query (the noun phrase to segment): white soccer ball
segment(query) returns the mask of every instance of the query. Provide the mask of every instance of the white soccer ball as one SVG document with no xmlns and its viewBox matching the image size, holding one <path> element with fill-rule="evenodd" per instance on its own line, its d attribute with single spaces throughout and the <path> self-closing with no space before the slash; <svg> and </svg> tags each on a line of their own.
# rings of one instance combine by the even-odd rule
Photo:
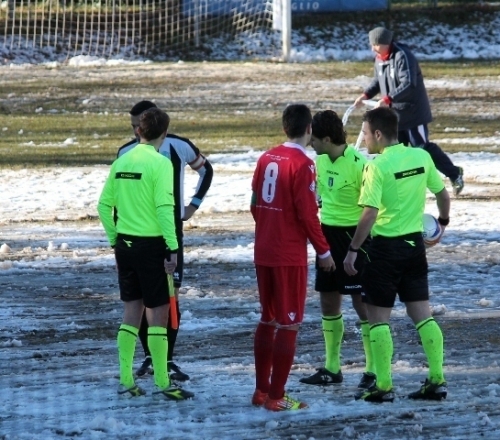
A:
<svg viewBox="0 0 500 440">
<path fill-rule="evenodd" d="M 423 226 L 423 230 L 422 234 L 426 247 L 431 247 L 437 244 L 443 232 L 443 230 L 437 219 L 431 214 L 424 213 L 422 218 Z"/>
</svg>

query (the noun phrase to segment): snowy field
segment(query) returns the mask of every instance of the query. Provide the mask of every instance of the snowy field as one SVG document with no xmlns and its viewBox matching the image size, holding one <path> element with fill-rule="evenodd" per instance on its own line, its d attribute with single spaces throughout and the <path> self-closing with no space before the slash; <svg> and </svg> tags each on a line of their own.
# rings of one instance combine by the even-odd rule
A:
<svg viewBox="0 0 500 440">
<path fill-rule="evenodd" d="M 492 153 L 457 153 L 451 159 L 466 169 L 466 186 L 462 197 L 452 200 L 451 223 L 441 244 L 429 250 L 432 308 L 445 333 L 447 378 L 450 392 L 446 402 L 413 402 L 403 396 L 419 387 L 426 374 L 425 359 L 416 333 L 400 304 L 394 309 L 392 321 L 395 344 L 393 367 L 397 398 L 394 404 L 376 405 L 352 399 L 363 368 L 363 354 L 355 313 L 347 300 L 345 306 L 346 332 L 343 346 L 344 384 L 327 388 L 302 386 L 297 380 L 323 364 L 324 354 L 320 324 L 319 298 L 310 281 L 305 321 L 299 337 L 295 364 L 288 382 L 288 391 L 309 403 L 310 409 L 291 414 L 273 414 L 249 404 L 254 387 L 252 336 L 259 314 L 252 260 L 253 237 L 252 224 L 248 209 L 251 174 L 260 153 L 251 150 L 244 154 L 220 154 L 209 156 L 216 170 L 213 185 L 197 215 L 186 224 L 186 274 L 181 296 L 182 321 L 175 358 L 192 379 L 184 387 L 196 393 L 194 401 L 176 403 L 152 400 L 153 378 L 140 378 L 149 395 L 135 399 L 119 398 L 116 392 L 118 371 L 115 339 L 122 312 L 112 255 L 96 217 L 96 202 L 108 170 L 106 166 L 16 170 L 0 169 L 1 192 L 0 247 L 0 290 L 3 296 L 0 311 L 0 378 L 3 395 L 0 414 L 0 439 L 274 439 L 496 439 L 500 438 L 500 381 L 498 320 L 500 316 L 500 222 L 497 217 L 500 207 L 500 156 Z M 436 213 L 434 201 L 429 194 L 427 212 Z M 142 361 L 142 352 L 138 343 L 136 366 Z M 195 175 L 187 174 L 189 186 L 195 185 Z"/>
<path fill-rule="evenodd" d="M 452 160 L 465 169 L 466 186 L 461 196 L 452 200 L 451 222 L 441 244 L 429 250 L 432 308 L 445 333 L 445 373 L 450 387 L 446 402 L 413 402 L 404 396 L 419 387 L 426 374 L 425 359 L 416 332 L 399 303 L 391 317 L 395 348 L 393 367 L 397 398 L 393 404 L 375 405 L 354 400 L 355 387 L 364 368 L 362 347 L 355 313 L 347 300 L 344 307 L 346 330 L 342 351 L 344 384 L 330 387 L 307 387 L 298 381 L 324 363 L 318 294 L 312 289 L 313 271 L 311 267 L 305 321 L 299 336 L 295 362 L 288 384 L 289 392 L 310 404 L 310 409 L 291 414 L 273 414 L 249 404 L 254 387 L 253 334 L 259 315 L 253 263 L 253 223 L 248 211 L 251 175 L 260 153 L 249 144 L 247 153 L 210 155 L 215 171 L 213 185 L 196 216 L 185 225 L 186 262 L 185 279 L 180 298 L 182 317 L 175 361 L 192 377 L 185 387 L 196 394 L 194 401 L 176 403 L 152 400 L 152 377 L 138 379 L 149 395 L 135 399 L 118 398 L 116 334 L 122 315 L 113 257 L 97 218 L 96 205 L 109 166 L 0 169 L 0 390 L 0 440 L 119 439 L 347 439 L 496 440 L 500 438 L 500 219 L 500 154 L 500 132 L 484 137 L 474 129 L 474 120 L 499 120 L 498 99 L 483 99 L 489 93 L 494 97 L 500 89 L 498 77 L 433 79 L 425 81 L 432 98 L 443 98 L 432 104 L 437 117 L 466 113 L 471 124 L 443 127 L 446 136 L 439 136 L 439 144 L 482 145 L 482 153 L 453 153 Z M 252 63 L 188 63 L 178 62 L 159 65 L 138 57 L 108 59 L 80 56 L 67 60 L 29 47 L 7 52 L 10 42 L 0 39 L 0 81 L 22 83 L 62 74 L 74 88 L 79 111 L 125 108 L 139 99 L 151 99 L 151 88 L 141 77 L 161 78 L 169 87 L 157 89 L 157 103 L 168 108 L 229 108 L 242 114 L 256 112 L 264 118 L 291 102 L 305 102 L 313 107 L 345 110 L 371 78 L 341 78 L 336 72 L 309 81 L 303 64 Z M 498 59 L 500 55 L 500 14 L 493 14 L 487 23 L 451 29 L 441 25 L 408 26 L 397 35 L 412 46 L 420 59 Z M 371 58 L 364 27 L 347 22 L 345 27 L 293 32 L 293 61 L 358 60 Z M 36 112 L 67 112 L 64 108 L 45 110 L 39 102 L 48 99 L 44 87 L 29 96 L 3 93 L 0 104 L 20 112 L 28 102 L 36 102 Z M 110 89 L 94 95 L 92 89 L 78 90 L 78 83 L 87 78 L 110 85 L 126 75 L 137 84 L 133 92 Z M 226 59 L 241 59 L 241 41 L 233 46 L 214 47 L 212 53 Z M 44 148 L 26 126 L 16 148 Z M 80 141 L 63 132 L 54 142 L 62 148 Z M 263 44 L 257 59 L 274 59 Z M 7 131 L 10 116 L 1 114 L 0 130 Z M 437 214 L 433 198 L 429 194 L 427 212 Z M 227 151 L 245 151 L 240 145 L 224 145 Z M 187 183 L 193 188 L 197 176 L 188 172 Z M 142 352 L 138 343 L 136 367 L 142 362 Z"/>
</svg>

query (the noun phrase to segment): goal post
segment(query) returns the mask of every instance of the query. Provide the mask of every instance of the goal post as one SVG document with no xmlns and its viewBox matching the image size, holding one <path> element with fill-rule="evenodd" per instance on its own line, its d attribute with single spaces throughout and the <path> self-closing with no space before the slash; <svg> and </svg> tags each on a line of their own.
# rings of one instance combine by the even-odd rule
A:
<svg viewBox="0 0 500 440">
<path fill-rule="evenodd" d="M 287 62 L 290 60 L 291 48 L 292 20 L 292 0 L 273 0 L 273 29 L 281 31 L 282 38 L 281 42 L 282 46 L 282 59 Z"/>
</svg>

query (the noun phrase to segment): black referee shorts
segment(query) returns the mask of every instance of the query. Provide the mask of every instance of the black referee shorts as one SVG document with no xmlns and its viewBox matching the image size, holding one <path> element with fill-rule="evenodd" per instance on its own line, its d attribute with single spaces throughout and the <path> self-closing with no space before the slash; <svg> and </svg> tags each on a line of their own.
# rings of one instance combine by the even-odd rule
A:
<svg viewBox="0 0 500 440">
<path fill-rule="evenodd" d="M 409 302 L 424 301 L 429 299 L 428 277 L 428 267 L 422 234 L 419 232 L 398 237 L 374 237 L 368 250 L 368 257 L 362 275 L 362 280 L 365 291 L 363 295 L 363 302 L 380 307 L 393 308 L 397 294 L 401 302 Z"/>
<path fill-rule="evenodd" d="M 343 263 L 347 253 L 349 245 L 356 230 L 356 226 L 348 227 L 329 226 L 321 223 L 323 233 L 330 247 L 331 254 L 336 266 L 336 270 L 332 272 L 327 272 L 321 269 L 316 260 L 316 271 L 315 290 L 321 292 L 339 292 L 343 294 L 359 294 L 363 291 L 361 279 L 361 271 L 363 267 L 366 255 L 365 251 L 370 240 L 365 241 L 359 252 L 355 263 L 355 267 L 358 271 L 358 275 L 350 276 L 345 273 Z"/>
<path fill-rule="evenodd" d="M 164 262 L 166 255 L 166 245 L 163 237 L 140 237 L 118 234 L 115 250 L 115 254 L 118 270 L 118 278 L 120 290 L 120 297 L 122 301 L 127 302 L 142 299 L 145 306 L 152 309 L 169 303 L 169 294 L 167 278 L 165 271 Z"/>
</svg>

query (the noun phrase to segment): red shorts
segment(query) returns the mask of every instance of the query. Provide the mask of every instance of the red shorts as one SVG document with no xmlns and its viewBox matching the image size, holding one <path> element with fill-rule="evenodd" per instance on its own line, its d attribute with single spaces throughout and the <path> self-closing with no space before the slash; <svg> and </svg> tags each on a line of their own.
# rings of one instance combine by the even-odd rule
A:
<svg viewBox="0 0 500 440">
<path fill-rule="evenodd" d="M 256 272 L 261 308 L 261 322 L 268 323 L 274 321 L 281 327 L 297 325 L 302 323 L 304 312 L 305 302 L 307 290 L 307 266 L 291 266 L 273 267 L 256 265 Z"/>
</svg>

